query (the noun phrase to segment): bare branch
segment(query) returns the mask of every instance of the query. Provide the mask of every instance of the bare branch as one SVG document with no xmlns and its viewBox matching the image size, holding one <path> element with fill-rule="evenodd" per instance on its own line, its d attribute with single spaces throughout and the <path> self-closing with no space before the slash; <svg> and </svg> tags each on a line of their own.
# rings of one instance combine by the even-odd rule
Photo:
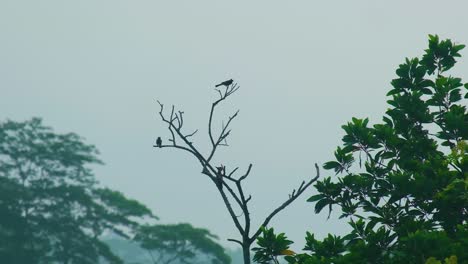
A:
<svg viewBox="0 0 468 264">
<path fill-rule="evenodd" d="M 250 248 L 252 244 L 261 232 L 260 228 L 250 237 L 251 220 L 248 205 L 252 198 L 252 195 L 244 193 L 242 182 L 250 175 L 253 165 L 249 164 L 246 172 L 238 177 L 233 177 L 240 167 L 235 168 L 227 174 L 224 164 L 219 167 L 214 166 L 211 162 L 219 146 L 227 146 L 227 138 L 231 135 L 231 130 L 230 126 L 233 120 L 238 116 L 239 110 L 227 118 L 226 123 L 222 122 L 220 134 L 217 137 L 213 136 L 213 120 L 217 105 L 237 91 L 240 87 L 236 84 L 232 84 L 216 90 L 220 97 L 212 103 L 208 123 L 208 132 L 211 145 L 211 149 L 207 156 L 202 155 L 200 151 L 188 139 L 196 134 L 198 130 L 188 134 L 182 131 L 184 120 L 183 111 L 176 111 L 173 104 L 169 116 L 164 116 L 164 105 L 158 101 L 160 108 L 160 115 L 162 120 L 166 123 L 171 134 L 171 138 L 168 140 L 171 144 L 161 144 L 160 140 L 154 147 L 167 148 L 177 148 L 189 152 L 197 158 L 202 167 L 202 173 L 210 178 L 215 184 L 232 219 L 242 238 L 241 240 L 231 239 L 227 240 L 237 243 L 242 246 L 244 251 Z M 289 198 L 269 214 L 262 223 L 262 227 L 268 225 L 272 218 L 295 200 L 314 182 L 319 178 L 319 169 L 316 163 L 317 176 L 309 181 L 303 181 L 300 185 L 289 194 Z M 240 208 L 241 213 L 237 216 L 234 209 L 238 210 Z M 232 80 L 227 80 L 226 84 L 232 83 Z M 243 259 L 249 259 L 248 253 Z M 235 207 L 230 203 L 233 202 Z M 238 219 L 243 216 L 242 220 Z"/>
<path fill-rule="evenodd" d="M 222 126 L 222 130 L 217 140 L 214 139 L 212 126 L 214 113 L 216 106 L 225 99 L 239 89 L 240 85 L 234 84 L 226 87 L 224 92 L 219 89 L 214 89 L 219 93 L 220 97 L 219 99 L 212 103 L 212 106 L 210 112 L 208 124 L 208 132 L 210 140 L 212 145 L 212 149 L 207 161 L 211 161 L 212 158 L 218 146 L 227 146 L 227 142 L 223 143 L 221 142 L 226 139 L 230 131 L 226 135 L 226 131 L 228 127 L 231 122 L 237 115 L 239 111 L 236 112 L 233 116 L 229 117 L 228 121 L 226 126 Z"/>
<path fill-rule="evenodd" d="M 193 151 L 185 147 L 177 145 L 162 145 L 159 147 L 155 145 L 153 145 L 153 147 L 158 148 L 176 148 L 184 150 L 192 153 L 193 154 L 195 153 L 191 152 Z"/>
<path fill-rule="evenodd" d="M 319 178 L 320 174 L 318 165 L 316 163 L 315 166 L 317 175 L 305 184 L 303 181 L 296 193 L 295 190 L 294 190 L 290 197 L 282 204 L 278 207 L 271 213 L 266 218 L 263 222 L 261 226 L 265 227 L 275 215 L 285 208 L 301 195 L 304 191 L 306 189 Z M 255 234 L 250 238 L 251 242 L 255 241 L 256 238 L 260 235 L 261 231 L 260 227 Z"/>
<path fill-rule="evenodd" d="M 249 166 L 246 172 L 243 176 L 239 178 L 239 181 L 241 181 L 248 177 L 248 175 L 249 175 L 253 165 L 251 164 L 249 164 Z"/>
<path fill-rule="evenodd" d="M 191 133 L 184 136 L 185 137 L 187 138 L 192 136 L 196 134 L 198 131 L 198 129 L 195 130 L 195 131 Z"/>
<path fill-rule="evenodd" d="M 223 99 L 223 95 L 221 91 L 222 90 L 217 89 L 215 89 L 219 94 L 221 99 L 222 97 Z"/>
<path fill-rule="evenodd" d="M 157 101 L 160 106 L 160 111 L 159 113 L 161 118 L 164 122 L 168 124 L 168 128 L 170 132 L 172 137 L 170 141 L 172 141 L 175 147 L 176 143 L 175 135 L 172 129 L 172 121 L 170 121 L 165 118 L 163 113 L 164 109 L 164 105 L 158 101 Z"/>
<path fill-rule="evenodd" d="M 244 230 L 236 216 L 236 215 L 233 210 L 232 205 L 231 205 L 229 200 L 224 192 L 221 188 L 218 188 L 222 197 L 223 200 L 234 223 L 240 234 L 244 234 Z"/>
<path fill-rule="evenodd" d="M 234 239 L 227 239 L 227 241 L 234 242 L 240 244 L 242 247 L 242 242 L 238 240 Z"/>
<path fill-rule="evenodd" d="M 174 118 L 174 113 L 175 107 L 173 104 L 172 107 L 170 117 L 171 125 L 176 118 L 175 116 Z"/>
<path fill-rule="evenodd" d="M 224 127 L 224 124 L 222 130 L 218 139 L 218 142 L 220 142 L 224 139 L 230 134 L 231 130 L 226 131 L 228 128 L 233 119 L 238 115 L 239 111 L 238 109 L 236 112 L 236 113 L 229 117 L 227 124 Z"/>
<path fill-rule="evenodd" d="M 227 176 L 229 178 L 231 178 L 234 173 L 240 168 L 238 167 L 237 167 L 231 171 Z"/>
<path fill-rule="evenodd" d="M 180 123 L 179 121 L 179 127 L 181 128 L 183 125 L 183 116 L 184 112 L 182 111 L 178 111 L 180 119 L 179 118 Z"/>
<path fill-rule="evenodd" d="M 217 179 L 214 175 L 216 174 L 216 170 L 213 167 L 209 162 L 209 160 L 205 159 L 201 153 L 188 141 L 187 137 L 195 134 L 195 132 L 186 136 L 181 131 L 183 123 L 183 112 L 179 111 L 177 115 L 175 112 L 175 108 L 176 107 L 172 106 L 170 117 L 169 119 L 165 118 L 163 113 L 164 107 L 158 100 L 161 108 L 160 115 L 163 121 L 167 123 L 172 136 L 172 145 L 164 145 L 160 147 L 172 147 L 185 150 L 191 153 L 198 159 L 201 164 L 203 168 L 202 174 L 203 173 L 212 179 L 216 184 Z M 241 234 L 243 234 L 244 230 L 236 216 L 228 198 L 225 193 L 221 186 L 226 186 L 226 188 L 239 205 L 241 205 L 241 200 L 235 193 L 227 184 L 223 182 L 218 188 L 230 215 L 233 220 L 235 225 Z M 181 146 L 176 143 L 176 139 L 175 135 L 177 135 L 188 147 Z M 173 123 L 177 120 L 177 124 Z"/>
<path fill-rule="evenodd" d="M 223 180 L 223 185 L 229 192 L 234 199 L 241 208 L 243 207 L 243 204 L 241 200 L 231 187 L 225 182 Z"/>
<path fill-rule="evenodd" d="M 184 112 L 178 110 L 178 114 L 175 113 L 175 105 L 172 106 L 171 111 L 170 117 L 168 120 L 164 115 L 164 106 L 161 102 L 157 101 L 160 106 L 160 111 L 159 113 L 161 118 L 164 122 L 168 124 L 168 129 L 171 134 L 171 138 L 167 141 L 172 142 L 172 145 L 163 145 L 160 147 L 171 147 L 187 151 L 195 156 L 199 161 L 203 165 L 206 161 L 200 153 L 193 147 L 191 143 L 187 138 L 194 135 L 198 130 L 196 130 L 191 134 L 184 136 L 181 131 L 183 123 L 183 118 L 182 116 Z M 188 147 L 182 146 L 177 144 L 176 139 L 176 133 L 178 136 Z M 173 124 L 177 119 L 178 124 Z"/>
</svg>

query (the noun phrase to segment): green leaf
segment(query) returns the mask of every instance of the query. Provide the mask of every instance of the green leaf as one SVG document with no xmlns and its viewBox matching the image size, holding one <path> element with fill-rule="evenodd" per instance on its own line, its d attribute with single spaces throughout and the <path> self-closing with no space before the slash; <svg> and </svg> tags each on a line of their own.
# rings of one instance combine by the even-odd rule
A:
<svg viewBox="0 0 468 264">
<path fill-rule="evenodd" d="M 314 202 L 319 200 L 323 198 L 324 196 L 321 194 L 316 194 L 318 195 L 314 195 L 307 199 L 307 202 Z"/>
<path fill-rule="evenodd" d="M 329 201 L 326 199 L 321 199 L 323 200 L 319 200 L 315 205 L 315 213 L 320 213 L 323 208 L 329 204 Z"/>
<path fill-rule="evenodd" d="M 422 88 L 421 91 L 423 94 L 429 95 L 433 94 L 432 90 L 428 88 Z"/>
<path fill-rule="evenodd" d="M 340 167 L 340 163 L 335 161 L 328 161 L 330 162 L 326 162 L 323 167 L 324 169 L 328 170 L 332 169 L 336 169 L 336 168 Z"/>
</svg>

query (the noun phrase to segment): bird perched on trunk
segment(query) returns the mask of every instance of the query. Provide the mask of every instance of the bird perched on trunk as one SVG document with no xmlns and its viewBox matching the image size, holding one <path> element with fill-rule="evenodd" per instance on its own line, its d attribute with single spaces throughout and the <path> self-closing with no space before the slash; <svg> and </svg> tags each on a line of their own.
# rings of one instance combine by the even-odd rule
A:
<svg viewBox="0 0 468 264">
<path fill-rule="evenodd" d="M 161 137 L 159 137 L 156 139 L 156 143 L 155 147 L 157 147 L 161 148 L 162 146 L 162 141 Z"/>
<path fill-rule="evenodd" d="M 216 85 L 215 87 L 218 87 L 223 85 L 227 87 L 233 83 L 233 79 L 228 79 L 230 80 L 227 80 L 223 82 Z"/>
</svg>

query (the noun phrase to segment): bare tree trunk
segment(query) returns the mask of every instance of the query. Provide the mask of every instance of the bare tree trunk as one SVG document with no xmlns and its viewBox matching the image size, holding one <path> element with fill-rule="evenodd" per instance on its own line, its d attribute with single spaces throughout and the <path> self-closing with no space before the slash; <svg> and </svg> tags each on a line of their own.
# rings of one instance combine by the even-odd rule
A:
<svg viewBox="0 0 468 264">
<path fill-rule="evenodd" d="M 211 145 L 211 149 L 207 155 L 203 155 L 199 148 L 190 140 L 198 131 L 198 129 L 190 133 L 183 132 L 184 116 L 184 111 L 177 111 L 173 105 L 169 115 L 164 114 L 164 105 L 158 101 L 160 108 L 159 114 L 163 122 L 167 123 L 170 134 L 169 143 L 164 142 L 158 137 L 154 148 L 173 148 L 185 151 L 191 154 L 197 159 L 201 166 L 203 174 L 210 178 L 218 190 L 236 228 L 239 232 L 242 241 L 235 239 L 227 239 L 230 241 L 237 243 L 242 247 L 244 264 L 251 264 L 251 256 L 250 247 L 261 233 L 262 227 L 266 227 L 272 218 L 294 201 L 309 187 L 319 178 L 319 169 L 317 164 L 315 164 L 317 176 L 302 182 L 299 187 L 290 193 L 288 198 L 268 215 L 267 215 L 259 228 L 252 229 L 249 208 L 249 203 L 252 199 L 252 195 L 247 195 L 244 191 L 242 183 L 249 175 L 253 166 L 251 163 L 244 174 L 237 175 L 239 167 L 234 168 L 228 171 L 224 164 L 216 165 L 213 162 L 213 158 L 219 147 L 228 146 L 227 139 L 231 133 L 230 124 L 237 117 L 239 110 L 230 116 L 222 126 L 221 130 L 217 136 L 214 135 L 212 124 L 216 106 L 227 98 L 239 89 L 238 85 L 230 80 L 220 84 L 216 87 L 224 85 L 225 89 L 216 89 L 220 97 L 212 105 L 208 122 L 208 134 Z M 236 211 L 240 211 L 243 218 L 240 219 Z"/>
<path fill-rule="evenodd" d="M 243 254 L 244 264 L 251 264 L 250 249 L 250 245 L 244 244 L 243 245 L 243 249 L 242 247 Z"/>
</svg>

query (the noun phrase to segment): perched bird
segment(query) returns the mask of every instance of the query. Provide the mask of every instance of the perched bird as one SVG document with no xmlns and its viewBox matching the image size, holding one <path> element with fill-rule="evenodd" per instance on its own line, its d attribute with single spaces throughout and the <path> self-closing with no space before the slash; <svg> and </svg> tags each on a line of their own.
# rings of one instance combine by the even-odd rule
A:
<svg viewBox="0 0 468 264">
<path fill-rule="evenodd" d="M 162 141 L 161 137 L 158 137 L 156 141 L 156 146 L 160 148 L 162 147 Z"/>
<path fill-rule="evenodd" d="M 217 171 L 216 177 L 217 179 L 217 185 L 220 187 L 218 188 L 222 188 L 223 176 L 225 176 L 225 167 L 226 166 L 222 165 L 218 167 L 216 167 Z"/>
<path fill-rule="evenodd" d="M 222 175 L 224 174 L 225 166 L 221 164 L 221 166 L 217 167 L 216 166 L 217 172 L 218 175 Z"/>
<path fill-rule="evenodd" d="M 230 80 L 227 80 L 223 82 L 216 85 L 215 87 L 218 87 L 223 85 L 227 87 L 233 83 L 233 79 L 228 79 Z"/>
</svg>

